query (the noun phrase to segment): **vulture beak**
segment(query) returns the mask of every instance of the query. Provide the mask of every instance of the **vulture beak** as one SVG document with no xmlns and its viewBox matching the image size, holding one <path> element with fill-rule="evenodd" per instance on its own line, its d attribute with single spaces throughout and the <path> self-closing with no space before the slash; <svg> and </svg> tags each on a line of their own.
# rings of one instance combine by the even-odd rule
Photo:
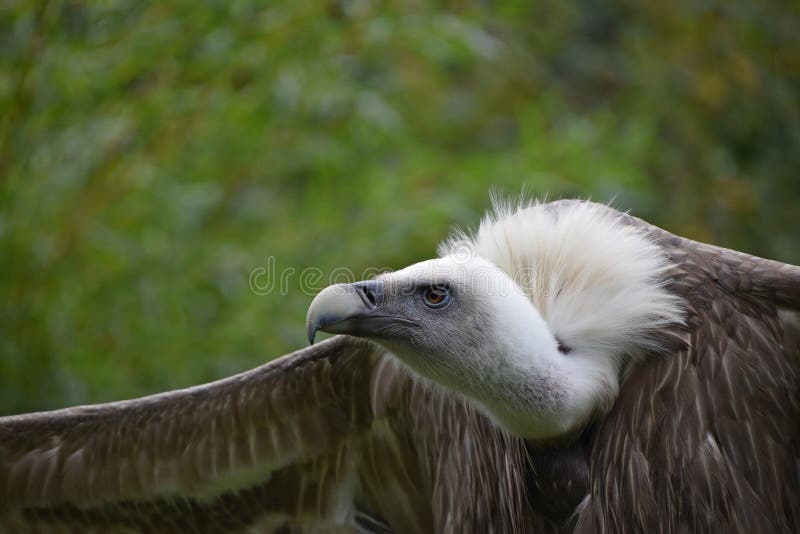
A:
<svg viewBox="0 0 800 534">
<path fill-rule="evenodd" d="M 325 332 L 339 334 L 368 335 L 374 331 L 375 326 L 388 322 L 392 318 L 375 313 L 383 305 L 384 285 L 382 281 L 371 280 L 348 284 L 338 284 L 327 287 L 315 297 L 310 306 L 307 315 L 306 326 L 309 342 L 313 344 L 317 330 L 321 330 Z"/>
</svg>

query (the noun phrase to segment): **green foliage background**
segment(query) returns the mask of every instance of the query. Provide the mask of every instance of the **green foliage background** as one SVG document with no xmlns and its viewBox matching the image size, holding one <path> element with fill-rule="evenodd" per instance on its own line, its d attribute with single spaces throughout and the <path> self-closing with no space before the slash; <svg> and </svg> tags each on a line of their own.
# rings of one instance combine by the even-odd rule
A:
<svg viewBox="0 0 800 534">
<path fill-rule="evenodd" d="M 310 299 L 294 275 L 285 290 L 258 295 L 248 287 L 250 273 L 274 256 L 276 269 L 317 267 L 326 275 L 336 268 L 399 267 L 430 256 L 451 225 L 474 226 L 487 206 L 491 186 L 514 196 L 527 186 L 530 195 L 579 196 L 608 201 L 680 234 L 796 263 L 800 262 L 800 9 L 796 2 L 735 0 L 725 2 L 455 1 L 314 1 L 284 2 L 164 0 L 157 2 L 7 0 L 0 5 L 0 414 L 130 397 L 211 380 L 251 367 L 304 344 L 304 314 Z"/>
</svg>

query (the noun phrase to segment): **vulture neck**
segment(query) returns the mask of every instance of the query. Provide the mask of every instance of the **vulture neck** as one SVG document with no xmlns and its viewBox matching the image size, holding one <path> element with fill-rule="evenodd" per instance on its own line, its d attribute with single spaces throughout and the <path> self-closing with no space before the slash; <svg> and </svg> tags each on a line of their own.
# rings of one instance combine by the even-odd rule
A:
<svg viewBox="0 0 800 534">
<path fill-rule="evenodd" d="M 617 395 L 619 370 L 616 358 L 598 351 L 572 347 L 557 339 L 545 321 L 525 295 L 520 292 L 503 298 L 502 307 L 493 314 L 494 319 L 491 329 L 493 341 L 471 355 L 480 370 L 472 395 L 498 424 L 516 435 L 533 440 L 547 440 L 560 439 L 577 433 L 596 412 L 607 408 Z"/>
</svg>

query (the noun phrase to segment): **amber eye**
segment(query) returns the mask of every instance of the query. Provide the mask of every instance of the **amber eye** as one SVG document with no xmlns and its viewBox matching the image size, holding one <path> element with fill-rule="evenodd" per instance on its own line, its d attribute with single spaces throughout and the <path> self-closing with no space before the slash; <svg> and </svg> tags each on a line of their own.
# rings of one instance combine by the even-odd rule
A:
<svg viewBox="0 0 800 534">
<path fill-rule="evenodd" d="M 449 302 L 450 294 L 448 288 L 440 286 L 433 286 L 424 290 L 423 295 L 423 301 L 428 307 L 435 308 L 441 308 Z"/>
</svg>

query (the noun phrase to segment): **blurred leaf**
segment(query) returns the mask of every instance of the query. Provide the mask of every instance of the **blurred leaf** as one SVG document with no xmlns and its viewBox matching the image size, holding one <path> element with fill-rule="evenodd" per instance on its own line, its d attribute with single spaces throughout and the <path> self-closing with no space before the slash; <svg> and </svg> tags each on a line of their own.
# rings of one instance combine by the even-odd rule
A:
<svg viewBox="0 0 800 534">
<path fill-rule="evenodd" d="M 139 3 L 17 0 L 0 5 L 0 398 L 0 414 L 130 397 L 205 381 L 245 369 L 304 344 L 303 320 L 312 291 L 304 291 L 300 275 L 310 267 L 322 272 L 321 288 L 341 266 L 360 276 L 368 267 L 397 268 L 431 256 L 452 225 L 474 228 L 488 204 L 488 192 L 494 185 L 508 194 L 591 197 L 632 211 L 679 233 L 787 261 L 799 262 L 800 169 L 800 22 L 797 4 L 736 0 L 720 5 L 691 2 L 599 4 L 595 2 L 378 2 L 363 0 L 282 3 L 167 0 Z M 250 275 L 274 261 L 274 289 L 262 295 L 250 289 Z"/>
</svg>

